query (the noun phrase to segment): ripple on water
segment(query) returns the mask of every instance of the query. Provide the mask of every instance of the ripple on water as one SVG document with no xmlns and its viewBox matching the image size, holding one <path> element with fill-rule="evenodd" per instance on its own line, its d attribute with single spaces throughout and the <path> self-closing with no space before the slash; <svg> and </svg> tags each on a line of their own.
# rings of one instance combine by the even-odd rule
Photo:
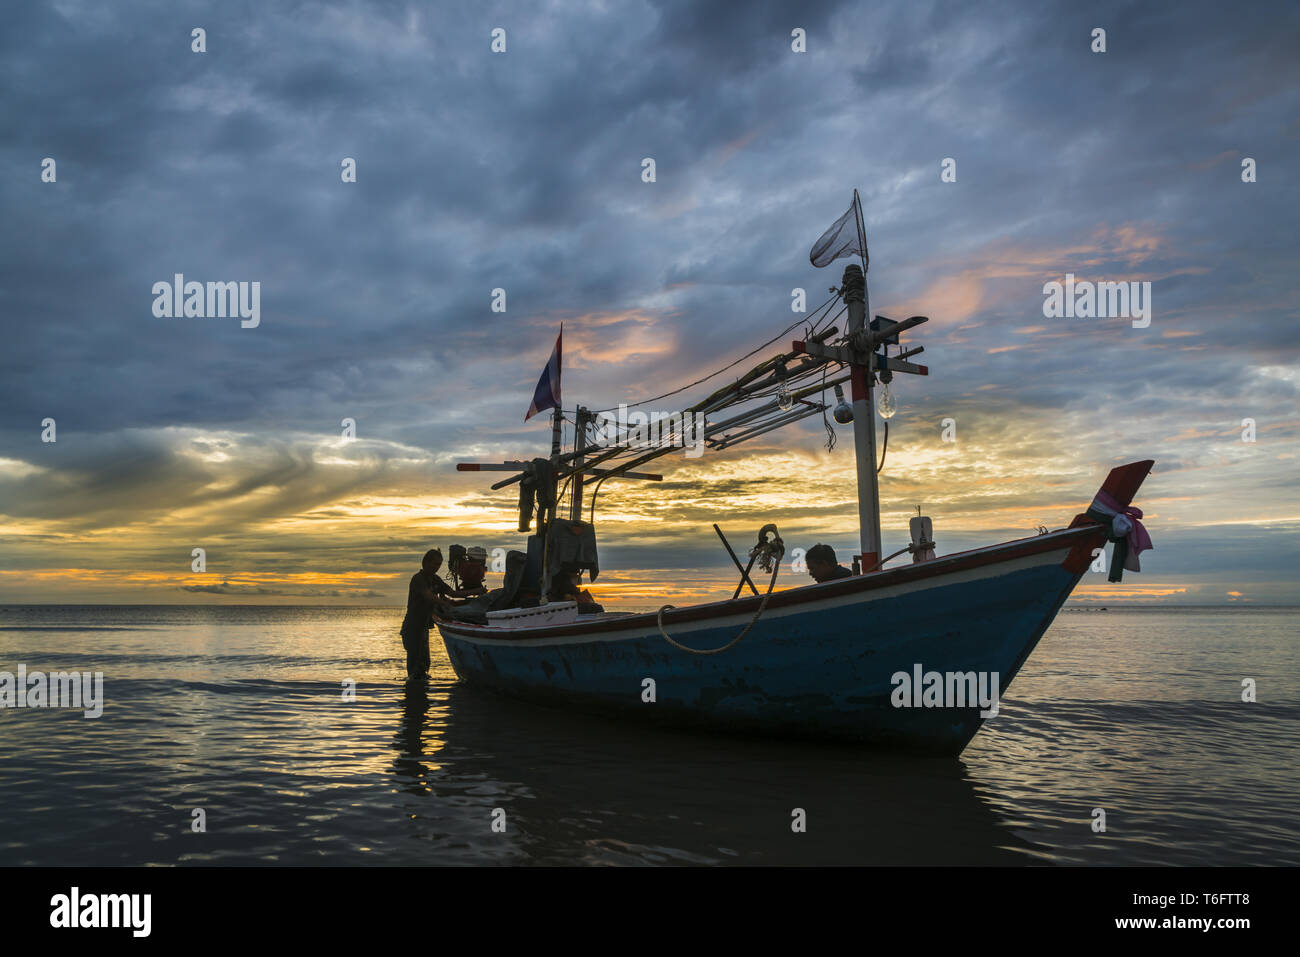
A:
<svg viewBox="0 0 1300 957">
<path fill-rule="evenodd" d="M 1236 633 L 1231 615 L 1062 616 L 1018 677 L 999 714 L 956 762 L 826 745 L 674 733 L 498 700 L 457 684 L 439 647 L 428 693 L 404 690 L 396 611 L 365 609 L 210 609 L 60 610 L 0 625 L 0 668 L 99 668 L 105 672 L 105 716 L 91 721 L 68 711 L 4 711 L 5 761 L 0 764 L 0 864 L 333 864 L 1082 863 L 1087 864 L 1300 863 L 1294 800 L 1300 692 L 1289 617 L 1249 616 Z M 1269 692 L 1263 705 L 1240 702 L 1240 674 L 1253 674 Z M 808 815 L 807 833 L 790 830 L 795 808 Z M 1106 833 L 1092 831 L 1094 808 L 1106 811 Z M 195 808 L 206 813 L 206 834 L 191 830 Z M 356 701 L 343 700 L 343 681 L 355 682 Z"/>
</svg>

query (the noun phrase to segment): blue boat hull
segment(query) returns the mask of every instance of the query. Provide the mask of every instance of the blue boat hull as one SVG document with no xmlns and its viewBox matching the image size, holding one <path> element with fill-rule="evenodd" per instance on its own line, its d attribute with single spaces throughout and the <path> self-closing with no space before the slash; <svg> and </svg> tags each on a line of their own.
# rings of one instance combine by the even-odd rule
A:
<svg viewBox="0 0 1300 957">
<path fill-rule="evenodd" d="M 897 707 L 894 674 L 922 671 L 995 674 L 999 693 L 1003 694 L 1087 568 L 1080 558 L 1099 540 L 1097 531 L 1082 528 L 886 572 L 776 593 L 767 611 L 736 646 L 717 655 L 694 655 L 672 647 L 660 634 L 653 615 L 512 632 L 448 622 L 439 625 L 452 665 L 463 680 L 501 693 L 552 705 L 715 729 L 830 738 L 946 754 L 959 754 L 981 726 L 980 707 Z M 702 650 L 726 645 L 753 616 L 757 598 L 668 612 L 664 629 L 682 644 Z M 653 700 L 647 700 L 647 679 L 653 679 Z"/>
</svg>

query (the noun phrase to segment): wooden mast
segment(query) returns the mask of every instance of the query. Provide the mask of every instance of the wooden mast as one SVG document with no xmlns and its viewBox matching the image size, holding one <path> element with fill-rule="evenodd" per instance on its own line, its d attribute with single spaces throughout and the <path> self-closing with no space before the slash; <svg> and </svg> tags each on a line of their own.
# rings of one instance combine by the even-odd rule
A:
<svg viewBox="0 0 1300 957">
<path fill-rule="evenodd" d="M 576 522 L 581 520 L 583 496 L 583 478 L 584 454 L 586 447 L 586 427 L 590 417 L 589 411 L 584 407 L 579 406 L 576 412 L 574 450 L 575 454 L 574 467 L 571 480 L 572 486 L 572 499 L 570 511 L 570 521 Z"/>
<path fill-rule="evenodd" d="M 881 541 L 876 456 L 875 414 L 873 400 L 874 375 L 869 352 L 866 362 L 856 361 L 851 363 L 851 382 L 860 538 L 860 561 L 862 570 L 874 568 L 881 556 Z M 851 340 L 861 337 L 865 327 L 865 278 L 857 265 L 851 265 L 845 268 L 842 283 L 844 300 L 848 311 L 848 334 Z"/>
<path fill-rule="evenodd" d="M 561 453 L 562 431 L 562 410 L 557 404 L 553 409 L 552 426 L 551 459 L 553 465 L 558 465 L 560 460 Z"/>
<path fill-rule="evenodd" d="M 848 326 L 845 344 L 832 346 L 814 340 L 796 341 L 791 345 L 795 352 L 836 360 L 850 367 L 857 481 L 861 568 L 864 573 L 875 569 L 880 563 L 882 553 L 876 456 L 875 415 L 873 392 L 876 370 L 928 375 L 927 367 L 884 354 L 884 344 L 897 344 L 899 333 L 927 321 L 927 317 L 917 315 L 897 323 L 880 315 L 869 325 L 866 320 L 867 304 L 864 270 L 855 264 L 846 267 L 843 276 L 841 293 L 848 312 Z M 868 263 L 860 218 L 858 228 L 863 267 Z M 924 350 L 918 347 L 904 354 L 911 357 Z M 856 189 L 854 205 L 860 210 Z"/>
</svg>

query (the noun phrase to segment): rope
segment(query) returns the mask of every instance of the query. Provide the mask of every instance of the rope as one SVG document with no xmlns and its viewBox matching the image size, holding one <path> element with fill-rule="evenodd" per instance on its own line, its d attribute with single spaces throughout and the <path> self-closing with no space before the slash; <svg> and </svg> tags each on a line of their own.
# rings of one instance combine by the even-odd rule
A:
<svg viewBox="0 0 1300 957">
<path fill-rule="evenodd" d="M 829 452 L 834 450 L 837 443 L 837 436 L 827 417 L 826 410 L 827 406 L 823 403 L 822 412 L 823 424 L 827 434 L 826 450 Z M 824 395 L 826 387 L 827 364 L 823 364 L 822 371 L 822 394 Z"/>
<path fill-rule="evenodd" d="M 720 653 L 734 647 L 752 628 L 764 611 L 774 586 L 779 570 L 779 561 L 775 561 L 773 570 L 767 591 L 764 595 L 756 612 L 751 620 L 738 635 L 725 645 L 714 649 L 704 650 L 693 649 L 683 645 L 676 641 L 663 630 L 663 615 L 666 610 L 676 607 L 668 603 L 660 608 L 657 615 L 657 624 L 661 635 L 674 647 L 692 654 L 701 655 L 710 655 Z"/>
<path fill-rule="evenodd" d="M 913 546 L 911 544 L 899 550 L 876 563 L 873 567 L 861 570 L 863 575 L 873 571 L 877 570 L 887 562 L 902 554 L 913 550 Z M 933 547 L 934 542 L 924 543 Z"/>
<path fill-rule="evenodd" d="M 810 317 L 796 320 L 773 337 L 731 363 L 692 382 L 666 393 L 636 402 L 627 404 L 626 408 L 632 408 L 643 405 L 676 395 L 704 382 L 744 361 L 772 344 L 797 327 L 808 322 Z M 835 302 L 838 298 L 838 293 L 830 298 L 815 310 L 812 315 L 815 315 Z M 612 407 L 607 409 L 593 410 L 595 413 L 613 411 L 618 407 Z"/>
<path fill-rule="evenodd" d="M 572 476 L 571 474 L 555 497 L 555 503 L 554 507 L 557 514 L 559 510 L 560 504 L 569 488 L 572 481 Z"/>
<path fill-rule="evenodd" d="M 888 420 L 884 420 L 884 434 L 882 446 L 882 450 L 880 463 L 876 471 L 878 475 L 883 468 L 887 451 L 889 431 L 889 424 Z"/>
<path fill-rule="evenodd" d="M 592 497 L 590 505 L 589 518 L 589 524 L 594 524 L 594 511 L 598 495 L 603 481 L 609 476 L 602 476 L 596 483 L 593 489 Z"/>
</svg>

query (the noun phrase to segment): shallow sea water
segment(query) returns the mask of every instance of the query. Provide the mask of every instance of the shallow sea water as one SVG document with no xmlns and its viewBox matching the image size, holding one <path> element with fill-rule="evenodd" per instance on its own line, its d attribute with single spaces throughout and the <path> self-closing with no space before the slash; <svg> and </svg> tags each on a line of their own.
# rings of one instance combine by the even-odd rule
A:
<svg viewBox="0 0 1300 957">
<path fill-rule="evenodd" d="M 60 709 L 0 709 L 0 865 L 404 864 L 1300 864 L 1300 658 L 1296 638 L 1300 609 L 1180 608 L 1062 612 L 1017 678 L 995 717 L 958 759 L 921 758 L 845 746 L 710 735 L 646 727 L 503 700 L 458 683 L 434 631 L 432 680 L 425 691 L 405 688 L 398 608 L 0 606 L 0 669 L 104 671 L 106 707 L 98 720 Z M 1256 680 L 1258 702 L 1241 702 L 1242 678 Z M 807 812 L 806 833 L 790 829 L 794 808 Z M 1106 833 L 1092 830 L 1094 807 L 1106 810 Z M 356 681 L 356 701 L 342 701 L 343 681 Z M 191 829 L 196 807 L 206 814 L 206 832 Z M 504 811 L 505 833 L 492 831 L 495 809 Z"/>
</svg>

